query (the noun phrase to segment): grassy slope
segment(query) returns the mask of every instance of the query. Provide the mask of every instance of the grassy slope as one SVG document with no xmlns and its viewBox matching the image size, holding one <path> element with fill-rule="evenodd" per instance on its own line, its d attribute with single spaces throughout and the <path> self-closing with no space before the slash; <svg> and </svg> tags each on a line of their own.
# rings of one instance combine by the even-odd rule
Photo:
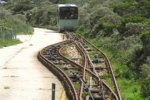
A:
<svg viewBox="0 0 150 100">
<path fill-rule="evenodd" d="M 141 83 L 137 80 L 134 79 L 134 74 L 129 75 L 131 74 L 129 73 L 135 73 L 133 69 L 132 71 L 127 64 L 128 63 L 121 63 L 124 62 L 128 62 L 132 60 L 132 56 L 134 56 L 136 49 L 140 48 L 141 44 L 139 41 L 140 36 L 139 33 L 135 33 L 136 29 L 138 25 L 138 27 L 144 27 L 140 23 L 149 23 L 150 21 L 147 19 L 136 15 L 136 14 L 143 13 L 147 14 L 147 12 L 145 11 L 141 13 L 142 12 L 140 10 L 136 12 L 131 12 L 134 11 L 134 6 L 138 6 L 137 5 L 136 3 L 132 3 L 128 4 L 129 3 L 119 4 L 121 5 L 115 7 L 115 12 L 113 11 L 114 7 L 111 5 L 117 5 L 121 1 L 119 0 L 82 0 L 72 1 L 64 0 L 64 2 L 73 3 L 75 3 L 80 6 L 80 26 L 78 30 L 78 33 L 80 33 L 84 35 L 84 36 L 93 37 L 94 39 L 89 38 L 90 40 L 91 41 L 101 49 L 108 55 L 112 62 L 113 68 L 119 84 L 122 96 L 124 100 L 143 100 L 144 98 L 141 94 Z M 28 17 L 28 21 L 33 25 L 41 26 L 42 27 L 44 26 L 49 27 L 49 25 L 53 26 L 56 24 L 55 11 L 56 7 L 47 0 L 40 3 L 42 4 L 37 4 L 31 11 L 32 15 Z M 114 41 L 113 37 L 109 38 L 108 37 L 112 35 L 113 31 L 111 30 L 116 29 L 119 31 L 119 36 L 115 36 L 120 38 L 115 40 Z M 134 32 L 137 37 L 135 41 L 134 42 L 134 37 L 130 36 Z M 126 16 L 119 15 L 116 13 L 124 14 L 129 13 L 130 11 L 130 14 Z M 118 48 L 120 46 L 125 49 L 118 49 L 114 48 L 117 44 Z M 142 9 L 146 9 L 143 7 L 136 7 Z M 129 35 L 127 36 L 126 35 L 121 33 L 126 33 Z M 99 36 L 103 38 L 94 38 Z M 46 6 L 42 7 L 43 3 Z M 129 2 L 134 0 L 126 0 L 129 1 Z M 127 39 L 124 39 L 124 37 L 127 37 Z M 131 46 L 130 43 L 134 43 Z M 142 2 L 143 2 L 147 0 L 143 0 Z M 141 4 L 140 6 L 144 3 L 139 3 Z M 29 6 L 32 8 L 32 5 Z M 144 7 L 148 7 L 148 4 L 147 6 Z M 32 0 L 35 1 L 37 0 Z M 138 16 L 136 17 L 133 16 Z M 137 24 L 134 23 L 139 23 Z M 101 41 L 98 40 L 103 40 Z M 119 55 L 124 55 L 122 56 Z"/>
<path fill-rule="evenodd" d="M 130 65 L 134 57 L 138 55 L 135 54 L 143 49 L 143 45 L 141 39 L 141 34 L 149 27 L 148 24 L 150 22 L 147 17 L 148 16 L 148 12 L 149 2 L 148 0 L 139 1 L 139 3 L 134 0 L 82 0 L 78 0 L 76 1 L 72 1 L 72 3 L 74 3 L 80 6 L 80 25 L 76 33 L 80 33 L 81 34 L 87 38 L 105 52 L 109 57 L 112 63 L 114 72 L 120 87 L 121 93 L 124 100 L 143 100 L 148 98 L 143 96 L 143 92 L 141 88 L 142 83 L 140 81 L 140 76 L 138 80 L 136 77 L 137 77 L 136 67 L 139 67 L 139 65 L 133 65 L 137 62 L 134 62 L 132 66 L 135 66 L 132 68 L 130 68 Z M 71 1 L 67 0 L 66 0 L 67 3 Z M 125 1 L 124 3 L 121 1 Z"/>
<path fill-rule="evenodd" d="M 149 89 L 149 87 L 147 87 L 148 89 L 143 90 L 142 86 L 145 84 L 142 84 L 146 82 L 149 83 L 147 81 L 143 81 L 144 79 L 140 73 L 146 73 L 141 71 L 140 67 L 141 66 L 135 63 L 139 62 L 138 58 L 149 55 L 147 54 L 143 55 L 140 57 L 139 52 L 143 51 L 143 47 L 148 48 L 148 37 L 145 41 L 144 46 L 141 39 L 141 35 L 146 31 L 149 31 L 150 28 L 148 22 L 149 24 L 148 13 L 148 0 L 140 1 L 139 3 L 134 1 L 135 0 L 128 0 L 130 1 L 122 0 L 126 2 L 121 4 L 121 1 L 113 0 L 95 0 L 93 1 L 89 1 L 80 8 L 81 15 L 80 16 L 81 21 L 80 26 L 77 32 L 81 34 L 87 38 L 105 52 L 109 57 L 112 63 L 114 72 L 120 87 L 121 93 L 124 100 L 142 100 L 146 99 L 148 100 L 149 97 L 142 94 L 147 93 L 148 95 L 148 91 L 146 92 L 144 91 Z M 144 58 L 140 63 L 140 64 L 144 63 Z M 146 66 L 147 70 L 148 68 L 148 63 Z M 148 50 L 146 49 L 147 50 L 143 52 L 148 52 Z M 96 6 L 92 6 L 93 3 Z M 142 81 L 143 83 L 141 83 L 141 79 Z M 92 8 L 90 9 L 87 8 Z"/>
<path fill-rule="evenodd" d="M 100 47 L 101 42 L 100 44 L 99 41 L 95 39 L 89 39 L 89 41 L 92 41 L 90 42 L 96 45 L 108 56 L 111 61 L 113 69 L 115 73 L 116 78 L 120 89 L 121 95 L 124 100 L 142 100 L 144 99 L 142 95 L 141 94 L 141 87 L 139 83 L 135 81 L 124 77 L 123 75 L 127 69 L 128 68 L 127 65 L 123 64 L 119 63 L 121 62 L 116 61 L 115 57 L 114 59 L 114 54 L 113 54 L 114 52 L 109 50 L 106 48 L 101 47 L 102 45 Z"/>
<path fill-rule="evenodd" d="M 22 42 L 18 41 L 20 40 L 0 40 L 0 48 L 9 46 L 14 45 Z"/>
<path fill-rule="evenodd" d="M 0 48 L 3 47 L 4 47 L 17 44 L 22 42 L 19 42 L 21 41 L 15 39 L 16 35 L 21 34 L 32 34 L 33 30 L 33 29 L 30 25 L 26 23 L 26 19 L 24 15 L 18 14 L 13 15 L 9 9 L 7 11 L 5 7 L 5 6 L 0 6 L 0 13 L 1 17 L 0 22 Z M 10 5 L 12 4 L 8 4 L 7 6 Z"/>
</svg>

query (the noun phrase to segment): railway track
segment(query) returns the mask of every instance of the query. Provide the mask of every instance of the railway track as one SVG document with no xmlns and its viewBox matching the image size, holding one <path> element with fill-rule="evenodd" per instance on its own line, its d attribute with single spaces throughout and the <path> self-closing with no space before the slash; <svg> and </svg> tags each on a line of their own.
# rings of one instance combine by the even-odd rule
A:
<svg viewBox="0 0 150 100">
<path fill-rule="evenodd" d="M 121 100 L 121 98 L 117 83 L 113 73 L 111 65 L 106 55 L 103 54 L 100 50 L 90 43 L 87 40 L 80 36 L 75 35 L 68 33 L 66 33 L 68 39 L 62 42 L 46 47 L 40 51 L 38 55 L 38 59 L 52 72 L 57 76 L 63 85 L 66 91 L 67 97 L 68 95 L 68 100 Z M 71 50 L 70 51 L 70 52 L 67 51 Z"/>
</svg>

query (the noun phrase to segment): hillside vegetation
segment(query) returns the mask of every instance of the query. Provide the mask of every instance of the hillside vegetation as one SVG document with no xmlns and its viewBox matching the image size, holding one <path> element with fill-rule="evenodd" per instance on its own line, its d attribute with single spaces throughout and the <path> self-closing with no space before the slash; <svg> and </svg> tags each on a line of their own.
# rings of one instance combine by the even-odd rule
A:
<svg viewBox="0 0 150 100">
<path fill-rule="evenodd" d="M 108 55 L 112 62 L 114 71 L 121 91 L 121 94 L 124 100 L 149 100 L 150 98 L 150 1 L 148 0 L 78 0 L 76 1 L 72 1 L 72 3 L 79 5 L 80 9 L 79 8 L 80 14 L 80 26 L 79 26 L 77 31 L 76 32 L 77 34 L 81 34 L 85 37 L 90 41 L 96 45 L 101 49 Z M 65 2 L 71 2 L 66 0 Z"/>
<path fill-rule="evenodd" d="M 18 40 L 16 40 L 16 35 L 21 34 L 32 34 L 33 30 L 31 26 L 32 25 L 29 25 L 26 21 L 26 17 L 24 15 L 20 14 L 16 14 L 14 15 L 11 11 L 10 9 L 7 9 L 3 6 L 5 5 L 0 5 L 0 47 L 2 47 L 11 45 L 16 44 L 21 42 Z"/>
<path fill-rule="evenodd" d="M 109 57 L 111 59 L 117 80 L 118 81 L 122 96 L 124 100 L 149 100 L 150 98 L 150 18 L 150 1 L 148 0 L 113 0 L 90 0 L 92 1 L 87 1 L 82 4 L 80 8 L 80 25 L 76 33 L 80 33 L 81 34 L 87 38 L 105 52 Z"/>
<path fill-rule="evenodd" d="M 80 24 L 76 32 L 78 34 L 80 34 L 87 38 L 90 41 L 96 45 L 106 53 L 110 58 L 113 65 L 113 69 L 121 90 L 121 94 L 124 100 L 150 100 L 150 0 L 7 0 L 10 2 L 2 7 L 6 14 L 12 14 L 7 20 L 5 16 L 3 20 L 5 22 L 9 22 L 8 26 L 4 28 L 9 33 L 11 31 L 16 31 L 15 34 L 25 32 L 21 27 L 25 27 L 30 34 L 30 26 L 26 23 L 30 23 L 30 25 L 35 26 L 49 28 L 53 29 L 57 29 L 56 25 L 57 23 L 56 19 L 57 13 L 56 15 L 57 8 L 56 3 L 74 3 L 79 6 L 80 18 Z M 19 26 L 15 26 L 16 24 L 12 24 L 13 23 L 19 23 Z M 19 30 L 15 30 L 15 27 L 20 27 Z M 4 24 L 0 26 L 0 27 L 4 27 Z M 12 28 L 11 24 L 13 25 Z"/>
<path fill-rule="evenodd" d="M 52 0 L 43 0 L 45 1 L 41 0 L 10 0 L 9 4 L 5 5 L 5 8 L 9 9 L 13 12 L 12 13 L 16 15 L 17 14 L 21 14 L 25 16 L 26 18 L 26 20 L 29 24 L 30 22 L 30 25 L 38 27 L 43 27 L 56 29 L 56 16 L 57 12 L 56 14 L 57 8 L 56 9 L 57 5 L 50 1 L 54 1 Z"/>
</svg>

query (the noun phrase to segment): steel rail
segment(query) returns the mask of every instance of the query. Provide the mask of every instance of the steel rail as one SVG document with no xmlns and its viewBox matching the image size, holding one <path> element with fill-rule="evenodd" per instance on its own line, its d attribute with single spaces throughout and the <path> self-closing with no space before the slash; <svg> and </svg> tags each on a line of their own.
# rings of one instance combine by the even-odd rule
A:
<svg viewBox="0 0 150 100">
<path fill-rule="evenodd" d="M 80 44 L 82 49 L 84 50 L 85 54 L 86 56 L 87 54 L 86 58 L 87 56 L 88 62 L 90 65 L 90 67 L 91 65 L 95 74 L 99 79 L 100 85 L 101 85 L 103 98 L 104 98 L 104 92 L 103 89 L 104 91 L 103 86 L 102 78 L 101 80 L 96 70 L 95 69 L 95 68 L 91 60 L 90 59 L 90 58 L 87 52 L 81 44 L 80 42 Z M 117 96 L 116 98 L 118 99 Z"/>
<path fill-rule="evenodd" d="M 48 47 L 47 47 L 43 49 L 38 53 L 38 57 L 39 61 L 40 61 L 52 72 L 54 73 L 52 74 L 55 74 L 61 82 L 65 85 L 65 89 L 67 94 L 69 98 L 69 99 L 74 100 L 79 100 L 78 97 L 76 90 L 72 82 L 68 76 L 59 68 L 57 67 L 50 61 L 46 58 L 45 59 L 44 55 L 42 55 L 42 52 L 46 49 L 50 47 L 49 45 Z M 62 42 L 58 44 L 64 43 Z"/>
<path fill-rule="evenodd" d="M 85 74 L 86 70 L 85 70 L 87 66 L 87 59 L 84 55 L 83 57 L 84 58 L 83 61 L 83 74 L 82 78 L 84 82 L 83 81 L 81 85 L 80 96 L 79 94 L 80 98 L 81 100 L 82 98 L 83 89 L 85 80 L 85 76 L 86 72 Z M 85 55 L 84 51 L 82 51 L 82 50 L 77 42 L 74 42 L 76 46 L 81 54 Z"/>
<path fill-rule="evenodd" d="M 38 54 L 38 59 L 52 72 L 57 76 L 60 81 L 61 79 L 62 84 L 64 84 L 64 87 L 66 91 L 67 95 L 70 100 L 82 100 L 82 95 L 84 86 L 84 82 L 81 82 L 81 84 L 79 96 L 78 97 L 77 91 L 74 86 L 73 82 L 72 81 L 66 73 L 64 73 L 62 69 L 58 67 L 51 61 L 46 58 L 43 54 L 43 52 L 44 52 L 50 48 L 54 48 L 56 49 L 58 54 L 63 60 L 63 61 L 68 62 L 73 66 L 79 67 L 77 68 L 82 72 L 83 72 L 82 80 L 85 81 L 85 77 L 86 73 L 90 74 L 94 80 L 95 79 L 97 83 L 98 81 L 98 85 L 104 86 L 108 90 L 112 93 L 112 97 L 116 99 L 115 100 L 122 100 L 121 97 L 119 89 L 114 75 L 112 69 L 112 67 L 109 60 L 107 56 L 94 45 L 87 41 L 87 40 L 80 36 L 80 39 L 76 36 L 72 36 L 70 33 L 66 33 L 68 38 L 68 39 L 62 42 L 58 43 L 48 46 L 41 50 Z M 93 72 L 87 68 L 88 63 L 89 64 L 92 65 L 92 63 L 89 56 L 84 48 L 79 41 L 79 40 L 81 39 L 85 41 L 84 42 L 89 44 L 102 54 L 104 58 L 106 65 L 109 69 L 111 74 L 116 91 L 116 93 L 114 93 L 112 89 L 101 79 L 99 77 L 96 71 L 96 70 Z M 63 48 L 72 43 L 74 43 L 77 49 L 80 54 L 84 58 L 82 64 L 82 65 L 75 62 L 66 57 L 62 54 Z M 116 94 L 117 92 L 117 96 Z"/>
<path fill-rule="evenodd" d="M 66 61 L 71 63 L 72 65 L 77 66 L 78 66 L 80 70 L 83 70 L 83 66 L 77 63 L 76 63 L 68 58 L 62 55 L 64 54 L 61 54 L 62 48 L 60 48 L 59 51 L 59 55 L 66 60 Z M 107 89 L 113 94 L 114 98 L 117 98 L 114 100 L 118 100 L 116 95 L 110 87 L 103 81 L 102 82 Z M 99 83 L 99 77 L 96 76 L 95 73 L 92 72 L 86 68 L 85 71 L 86 69 L 86 73 L 87 71 L 91 76 L 92 74 L 92 77 L 96 79 L 96 81 L 97 79 Z"/>
<path fill-rule="evenodd" d="M 104 80 L 103 83 L 101 78 L 100 80 L 98 73 L 97 73 L 93 64 L 90 59 L 89 54 L 88 56 L 87 52 L 81 44 L 78 45 L 80 45 L 80 49 L 82 49 L 83 54 L 90 64 L 94 69 L 94 72 L 95 74 L 98 78 L 101 85 L 103 86 L 103 84 Z M 116 100 L 118 100 L 118 97 L 115 95 Z M 106 82 L 105 84 L 107 85 Z M 111 91 L 112 91 L 112 90 L 111 89 Z M 114 92 L 114 94 L 115 94 L 115 93 Z"/>
<path fill-rule="evenodd" d="M 93 46 L 91 47 L 93 47 L 102 54 L 105 59 L 105 62 L 107 66 L 110 70 L 113 81 L 116 91 L 118 97 L 116 97 L 120 100 L 122 100 L 118 86 L 118 85 L 115 78 L 112 68 L 111 64 L 107 56 L 100 50 L 94 45 L 92 44 L 88 41 L 84 38 L 82 36 L 78 35 L 77 39 L 78 37 L 78 40 L 80 40 L 79 37 L 85 41 L 86 42 L 90 44 L 91 45 Z M 90 63 L 94 69 L 95 69 L 91 61 L 89 56 L 86 52 L 86 51 L 83 47 L 81 48 L 85 50 L 82 50 L 87 54 L 84 54 L 88 56 L 87 57 Z M 99 79 L 101 82 L 101 80 L 98 75 L 96 71 L 94 71 L 96 75 Z M 68 36 L 73 37 L 71 34 L 68 34 Z M 108 63 L 107 64 L 107 62 L 108 62 Z"/>
<path fill-rule="evenodd" d="M 113 81 L 114 87 L 115 85 L 116 93 L 117 95 L 119 100 L 123 100 L 122 99 L 118 85 L 116 80 L 115 77 L 114 73 L 112 69 L 112 66 L 107 56 L 100 50 L 94 45 L 81 36 L 79 37 L 82 38 L 82 39 L 93 47 L 103 55 L 103 57 L 105 60 L 107 66 L 110 70 L 110 71 Z"/>
</svg>

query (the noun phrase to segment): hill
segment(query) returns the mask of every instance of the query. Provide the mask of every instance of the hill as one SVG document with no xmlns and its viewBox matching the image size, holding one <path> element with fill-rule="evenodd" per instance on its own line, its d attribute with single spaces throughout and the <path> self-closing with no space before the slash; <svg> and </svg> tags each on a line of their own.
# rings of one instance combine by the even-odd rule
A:
<svg viewBox="0 0 150 100">
<path fill-rule="evenodd" d="M 12 45 L 17 43 L 21 43 L 20 42 L 19 40 L 16 40 L 16 35 L 19 34 L 32 34 L 33 29 L 32 29 L 31 25 L 27 22 L 26 21 L 26 17 L 24 15 L 20 14 L 16 14 L 12 13 L 11 9 L 10 8 L 12 5 L 9 3 L 5 4 L 1 4 L 0 7 L 0 47 L 2 47 Z"/>
<path fill-rule="evenodd" d="M 26 31 L 27 29 L 30 34 L 30 29 L 29 25 L 54 29 L 57 29 L 56 24 L 57 23 L 56 19 L 56 15 L 57 3 L 74 3 L 79 6 L 80 16 L 79 14 L 80 20 L 80 24 L 76 32 L 78 34 L 80 34 L 87 38 L 90 41 L 96 45 L 101 49 L 108 55 L 112 62 L 114 71 L 119 84 L 122 96 L 124 100 L 144 100 L 142 99 L 149 100 L 150 98 L 150 40 L 150 0 L 74 0 L 43 0 L 45 1 L 39 0 L 8 0 L 8 4 L 1 6 L 1 8 L 5 14 L 12 14 L 10 20 L 6 20 L 5 16 L 1 21 L 6 22 L 8 21 L 7 27 L 1 29 L 9 32 L 9 30 L 14 28 L 16 24 L 12 27 L 11 23 L 19 23 L 19 28 L 20 26 L 26 27 Z M 14 34 L 24 32 L 23 30 L 17 30 Z M 4 23 L 3 26 L 0 22 L 0 27 L 4 27 Z M 1 31 L 0 34 L 5 33 Z"/>
<path fill-rule="evenodd" d="M 143 1 L 137 0 L 79 0 L 75 1 L 71 1 L 79 6 L 80 10 L 80 25 L 77 31 L 76 32 L 77 34 L 81 34 L 85 37 L 87 38 L 101 49 L 108 55 L 112 62 L 114 71 L 119 84 L 122 96 L 124 100 L 141 100 L 145 99 L 146 100 L 150 99 L 150 63 L 150 18 L 150 1 L 148 0 L 141 0 Z M 70 3 L 70 1 L 65 0 L 66 3 Z"/>
<path fill-rule="evenodd" d="M 150 97 L 150 84 L 150 53 L 150 18 L 150 1 L 148 0 L 141 0 L 143 1 L 135 0 L 99 0 L 92 0 L 90 1 L 86 1 L 81 5 L 80 10 L 81 14 L 80 17 L 80 21 L 81 23 L 77 31 L 77 33 L 79 33 L 86 37 L 92 42 L 105 52 L 110 58 L 113 64 L 113 68 L 119 84 L 120 86 L 121 93 L 123 97 L 124 100 L 141 100 L 145 99 L 148 100 Z"/>
</svg>

